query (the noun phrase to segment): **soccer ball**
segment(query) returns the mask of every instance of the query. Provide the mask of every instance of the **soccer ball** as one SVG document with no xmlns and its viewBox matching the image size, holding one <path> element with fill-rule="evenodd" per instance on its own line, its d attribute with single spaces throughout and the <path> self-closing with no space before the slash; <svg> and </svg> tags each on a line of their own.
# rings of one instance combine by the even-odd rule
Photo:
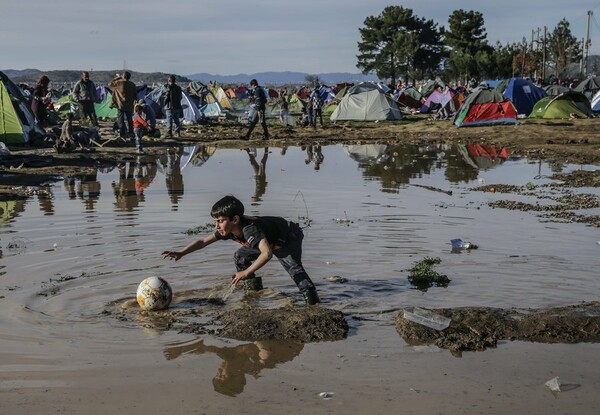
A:
<svg viewBox="0 0 600 415">
<path fill-rule="evenodd" d="M 172 298 L 172 289 L 167 281 L 160 277 L 153 276 L 145 279 L 138 286 L 136 294 L 137 302 L 142 309 L 152 311 L 166 309 L 170 305 Z"/>
</svg>

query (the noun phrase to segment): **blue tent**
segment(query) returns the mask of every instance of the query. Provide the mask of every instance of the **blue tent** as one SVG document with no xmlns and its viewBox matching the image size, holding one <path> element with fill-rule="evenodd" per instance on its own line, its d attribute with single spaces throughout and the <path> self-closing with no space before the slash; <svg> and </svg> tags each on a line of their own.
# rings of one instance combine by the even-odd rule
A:
<svg viewBox="0 0 600 415">
<path fill-rule="evenodd" d="M 536 102 L 547 95 L 545 91 L 528 80 L 521 78 L 511 78 L 508 82 L 504 81 L 496 87 L 505 97 L 509 98 L 515 107 L 518 115 L 523 115 L 527 116 L 531 113 Z"/>
</svg>

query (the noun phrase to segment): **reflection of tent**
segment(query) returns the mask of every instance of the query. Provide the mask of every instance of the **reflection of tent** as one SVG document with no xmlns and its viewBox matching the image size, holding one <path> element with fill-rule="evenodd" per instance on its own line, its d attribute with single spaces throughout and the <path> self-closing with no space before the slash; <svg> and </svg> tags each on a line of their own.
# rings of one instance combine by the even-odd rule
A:
<svg viewBox="0 0 600 415">
<path fill-rule="evenodd" d="M 501 82 L 496 88 L 508 98 L 510 99 L 517 111 L 517 114 L 529 115 L 533 109 L 535 103 L 545 96 L 546 92 L 542 89 L 529 81 L 522 78 L 511 78 L 510 80 Z"/>
<path fill-rule="evenodd" d="M 29 104 L 19 88 L 2 72 L 0 72 L 0 141 L 9 144 L 19 144 L 29 142 L 32 132 L 44 135 L 44 130 L 38 125 L 34 115 L 31 110 Z"/>
<path fill-rule="evenodd" d="M 350 120 L 363 121 L 390 120 L 397 120 L 402 118 L 402 114 L 394 100 L 379 90 L 375 84 L 364 83 L 348 88 L 347 94 L 342 99 L 330 117 L 332 121 Z"/>
<path fill-rule="evenodd" d="M 474 144 L 467 144 L 469 145 L 460 144 L 458 146 L 458 150 L 468 164 L 476 169 L 487 169 L 503 163 L 510 156 L 511 151 L 503 147 L 499 148 L 490 145 Z"/>
<path fill-rule="evenodd" d="M 478 87 L 464 100 L 454 118 L 454 124 L 459 127 L 495 125 L 502 124 L 517 124 L 517 113 L 511 101 L 495 89 L 491 89 L 487 87 Z"/>
<path fill-rule="evenodd" d="M 589 101 L 582 93 L 574 91 L 568 91 L 556 96 L 548 96 L 543 98 L 537 102 L 528 118 L 562 119 L 570 119 L 572 114 L 579 118 L 589 118 L 592 114 L 592 109 Z"/>
<path fill-rule="evenodd" d="M 343 145 L 343 148 L 345 151 L 353 160 L 361 162 L 371 162 L 376 161 L 379 157 L 383 156 L 388 148 L 388 145 L 378 144 L 369 144 L 367 145 Z"/>
</svg>

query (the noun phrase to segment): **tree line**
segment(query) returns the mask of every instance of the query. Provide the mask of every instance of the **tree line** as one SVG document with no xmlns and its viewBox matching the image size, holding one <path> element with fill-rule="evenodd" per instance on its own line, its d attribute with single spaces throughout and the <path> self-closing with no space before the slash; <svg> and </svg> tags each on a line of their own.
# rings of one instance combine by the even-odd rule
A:
<svg viewBox="0 0 600 415">
<path fill-rule="evenodd" d="M 542 40 L 536 39 L 528 43 L 525 38 L 520 42 L 490 45 L 487 39 L 484 17 L 479 11 L 454 10 L 448 20 L 448 29 L 430 20 L 415 15 L 411 9 L 400 6 L 387 6 L 379 16 L 369 16 L 364 21 L 364 26 L 359 29 L 361 39 L 358 43 L 357 68 L 364 74 L 375 73 L 381 79 L 389 79 L 394 86 L 397 80 L 418 80 L 438 77 L 466 82 L 472 79 L 502 79 L 516 76 L 547 79 L 551 76 L 561 79 L 568 77 L 570 65 L 581 61 L 583 49 L 581 44 L 571 32 L 569 21 L 563 18 Z"/>
</svg>

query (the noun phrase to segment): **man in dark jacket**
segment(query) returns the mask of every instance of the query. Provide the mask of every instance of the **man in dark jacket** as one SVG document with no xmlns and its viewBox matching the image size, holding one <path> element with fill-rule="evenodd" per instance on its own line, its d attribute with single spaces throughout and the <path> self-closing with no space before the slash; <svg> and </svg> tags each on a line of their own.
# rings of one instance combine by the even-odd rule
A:
<svg viewBox="0 0 600 415">
<path fill-rule="evenodd" d="M 175 133 L 179 138 L 181 129 L 180 118 L 182 115 L 183 109 L 181 104 L 182 96 L 182 89 L 175 82 L 175 75 L 170 75 L 168 79 L 167 87 L 165 94 L 164 108 L 167 119 L 167 137 L 172 137 L 173 133 L 173 122 L 175 125 Z"/>
<path fill-rule="evenodd" d="M 254 103 L 256 111 L 250 120 L 249 128 L 245 136 L 242 137 L 242 139 L 249 140 L 252 132 L 259 121 L 263 129 L 264 139 L 269 139 L 269 134 L 266 122 L 266 106 L 267 98 L 264 89 L 258 85 L 257 79 L 251 79 L 250 85 L 254 92 Z"/>
</svg>

